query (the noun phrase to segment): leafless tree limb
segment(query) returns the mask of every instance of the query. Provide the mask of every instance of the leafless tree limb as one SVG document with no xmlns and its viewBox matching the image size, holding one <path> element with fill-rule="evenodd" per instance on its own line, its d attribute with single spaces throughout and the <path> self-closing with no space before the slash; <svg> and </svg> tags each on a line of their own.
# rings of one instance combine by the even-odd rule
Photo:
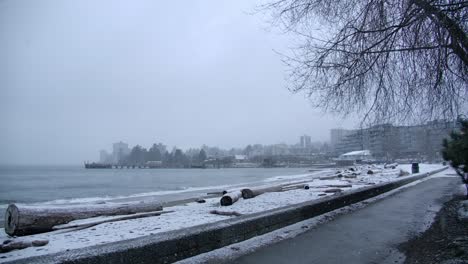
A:
<svg viewBox="0 0 468 264">
<path fill-rule="evenodd" d="M 289 89 L 294 92 L 306 92 L 315 106 L 325 110 L 346 115 L 358 113 L 362 115 L 364 122 L 401 122 L 422 121 L 438 118 L 452 119 L 467 110 L 468 80 L 468 2 L 460 0 L 320 0 L 279 0 L 262 6 L 263 10 L 271 11 L 277 20 L 303 40 L 303 44 L 295 49 L 292 55 L 284 56 L 284 62 L 290 67 Z M 331 30 L 327 34 L 313 29 L 318 23 Z"/>
</svg>

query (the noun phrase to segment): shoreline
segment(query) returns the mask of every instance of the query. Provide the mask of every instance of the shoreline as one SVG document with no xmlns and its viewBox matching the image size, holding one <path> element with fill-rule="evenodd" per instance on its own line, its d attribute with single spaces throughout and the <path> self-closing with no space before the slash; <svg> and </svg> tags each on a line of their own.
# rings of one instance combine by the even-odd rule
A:
<svg viewBox="0 0 468 264">
<path fill-rule="evenodd" d="M 145 192 L 126 195 L 95 197 L 87 197 L 67 198 L 44 201 L 23 203 L 23 202 L 15 203 L 18 204 L 40 206 L 63 206 L 79 204 L 89 204 L 107 202 L 129 202 L 145 200 L 151 200 L 158 199 L 169 206 L 183 204 L 185 200 L 190 201 L 197 198 L 206 197 L 208 192 L 213 192 L 220 191 L 231 188 L 239 188 L 247 185 L 252 186 L 258 186 L 267 183 L 286 182 L 295 178 L 300 178 L 308 175 L 317 174 L 317 178 L 321 173 L 327 173 L 335 169 L 318 169 L 310 168 L 299 174 L 273 176 L 263 179 L 250 182 L 216 185 L 212 185 L 197 187 L 189 187 L 184 189 L 164 190 L 149 192 Z M 9 204 L 14 203 L 14 202 L 0 204 L 0 228 L 4 227 L 4 213 Z"/>
<path fill-rule="evenodd" d="M 69 250 L 79 250 L 79 248 L 97 246 L 101 244 L 120 243 L 135 239 L 142 239 L 148 235 L 156 237 L 163 236 L 167 232 L 183 232 L 201 225 L 211 226 L 214 222 L 226 220 L 233 221 L 237 219 L 226 216 L 212 215 L 208 213 L 212 209 L 219 208 L 219 199 L 210 198 L 203 204 L 185 202 L 185 205 L 178 205 L 165 208 L 176 212 L 159 217 L 151 217 L 134 221 L 124 221 L 96 226 L 93 230 L 84 230 L 68 233 L 67 236 L 52 232 L 28 236 L 32 238 L 49 239 L 51 244 L 45 247 L 47 251 L 37 252 L 29 248 L 21 251 L 16 251 L 4 254 L 9 260 L 19 259 L 30 256 L 48 254 Z M 378 186 L 397 186 L 396 182 L 411 182 L 421 177 L 425 177 L 427 172 L 441 169 L 441 165 L 427 165 L 421 169 L 421 173 L 402 178 L 396 178 L 396 173 L 400 170 L 395 170 L 391 173 L 382 173 L 382 175 L 362 175 L 363 179 L 372 180 L 376 185 L 356 185 L 352 188 L 347 188 L 343 194 L 336 195 L 328 194 L 323 197 L 319 195 L 323 189 L 297 190 L 280 193 L 270 193 L 264 194 L 255 199 L 243 200 L 229 207 L 223 207 L 222 210 L 235 210 L 249 218 L 255 215 L 284 207 L 288 210 L 304 202 L 313 204 L 324 200 L 333 201 L 337 198 L 362 192 L 369 192 L 370 197 L 377 195 L 374 190 L 380 190 L 384 192 L 394 187 L 382 188 Z M 342 180 L 312 180 L 311 186 L 319 186 L 338 183 Z M 343 199 L 344 203 L 354 202 L 354 198 L 348 201 Z"/>
</svg>

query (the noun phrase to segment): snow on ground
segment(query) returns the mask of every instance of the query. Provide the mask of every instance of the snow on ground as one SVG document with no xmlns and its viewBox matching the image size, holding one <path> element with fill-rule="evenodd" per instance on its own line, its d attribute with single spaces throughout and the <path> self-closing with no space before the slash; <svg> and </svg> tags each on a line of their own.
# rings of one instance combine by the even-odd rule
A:
<svg viewBox="0 0 468 264">
<path fill-rule="evenodd" d="M 320 225 L 331 221 L 340 215 L 347 214 L 367 206 L 380 200 L 384 199 L 412 186 L 433 178 L 450 177 L 459 177 L 451 175 L 452 169 L 413 182 L 377 196 L 358 203 L 353 204 L 300 222 L 278 229 L 274 231 L 239 242 L 211 251 L 178 261 L 177 264 L 189 264 L 225 262 L 229 260 L 234 260 L 240 257 L 251 253 L 263 248 L 287 239 L 292 239 Z M 425 228 L 428 228 L 432 223 L 438 210 L 434 210 L 430 213 L 425 216 L 427 219 Z M 426 230 L 418 230 L 422 233 Z"/>
<path fill-rule="evenodd" d="M 49 244 L 42 247 L 33 247 L 0 254 L 0 262 L 53 253 L 129 239 L 210 223 L 228 219 L 233 217 L 210 214 L 210 210 L 229 211 L 234 211 L 244 214 L 251 214 L 317 199 L 322 195 L 334 195 L 322 192 L 327 189 L 326 185 L 340 185 L 352 183 L 352 187 L 340 188 L 345 191 L 352 189 L 361 188 L 369 185 L 397 180 L 400 169 L 410 171 L 412 165 L 401 165 L 394 169 L 384 170 L 379 174 L 366 175 L 368 167 L 356 168 L 363 173 L 355 178 L 341 178 L 321 180 L 317 178 L 318 173 L 289 177 L 281 177 L 281 183 L 306 183 L 311 187 L 309 190 L 299 189 L 284 192 L 268 193 L 247 200 L 241 199 L 231 206 L 220 207 L 219 198 L 206 199 L 206 203 L 192 203 L 164 208 L 164 211 L 174 211 L 163 215 L 123 221 L 105 223 L 81 230 L 59 230 L 51 232 L 21 237 L 15 239 L 28 239 L 32 240 L 45 239 L 49 240 Z M 440 168 L 441 165 L 420 164 L 420 174 Z M 109 219 L 105 217 L 100 217 L 93 219 L 77 220 L 69 224 L 80 224 Z M 6 235 L 4 230 L 0 230 L 0 242 L 11 238 Z M 328 169 L 327 174 L 333 173 Z M 271 182 L 266 182 L 271 186 Z M 234 189 L 239 189 L 237 185 Z"/>
</svg>

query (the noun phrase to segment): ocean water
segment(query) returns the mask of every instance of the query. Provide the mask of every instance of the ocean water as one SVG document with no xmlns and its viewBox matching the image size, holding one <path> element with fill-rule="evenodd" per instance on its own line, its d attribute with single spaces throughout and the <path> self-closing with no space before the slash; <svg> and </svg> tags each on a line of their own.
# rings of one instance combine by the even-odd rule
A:
<svg viewBox="0 0 468 264">
<path fill-rule="evenodd" d="M 58 203 L 74 201 L 93 201 L 93 199 L 146 195 L 170 194 L 188 190 L 203 189 L 212 186 L 220 186 L 261 181 L 270 179 L 274 177 L 288 176 L 309 173 L 307 168 L 278 168 L 270 169 L 258 168 L 226 169 L 85 169 L 80 166 L 1 166 L 0 171 L 0 210 L 4 209 L 10 203 Z"/>
</svg>

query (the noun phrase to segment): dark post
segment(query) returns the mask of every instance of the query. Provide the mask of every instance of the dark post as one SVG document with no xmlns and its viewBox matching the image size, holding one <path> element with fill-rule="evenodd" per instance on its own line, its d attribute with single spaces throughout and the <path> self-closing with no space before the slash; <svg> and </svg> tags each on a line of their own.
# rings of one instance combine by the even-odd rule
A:
<svg viewBox="0 0 468 264">
<path fill-rule="evenodd" d="M 419 163 L 415 162 L 416 163 L 412 163 L 412 174 L 419 173 Z"/>
</svg>

